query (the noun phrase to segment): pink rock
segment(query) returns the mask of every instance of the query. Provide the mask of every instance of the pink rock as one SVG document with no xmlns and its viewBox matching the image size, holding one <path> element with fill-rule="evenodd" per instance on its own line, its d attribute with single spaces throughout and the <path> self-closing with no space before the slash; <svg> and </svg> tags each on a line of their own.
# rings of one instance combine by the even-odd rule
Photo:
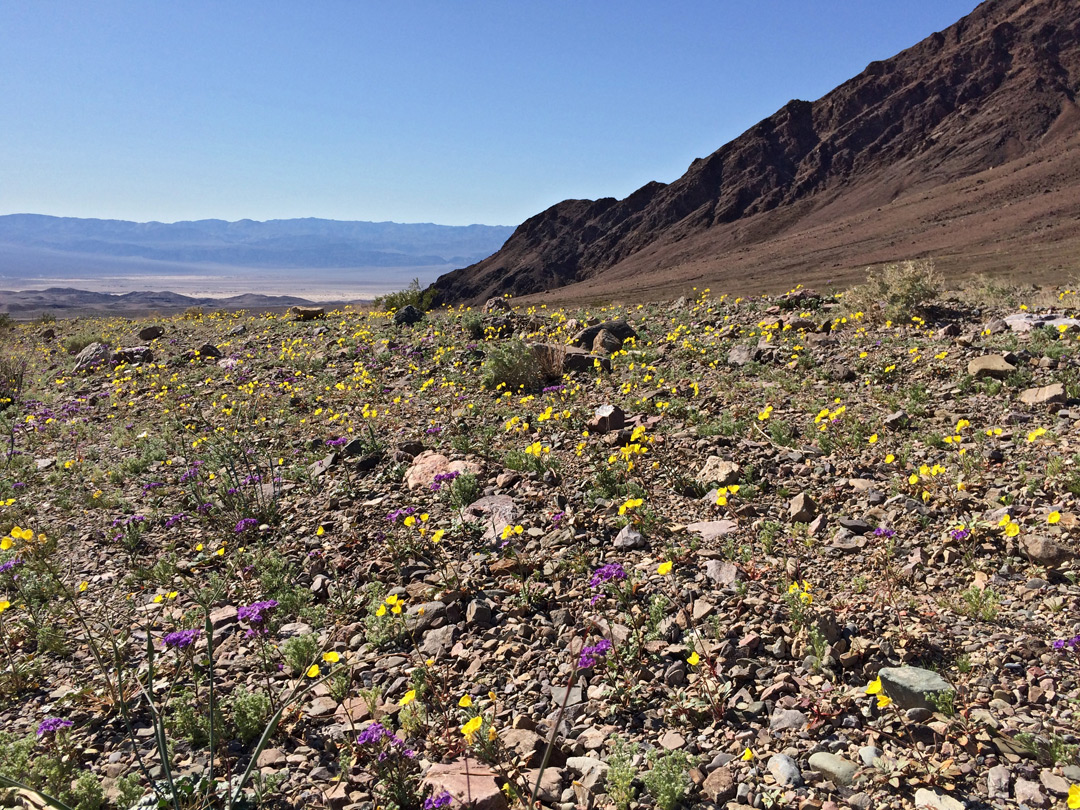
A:
<svg viewBox="0 0 1080 810">
<path fill-rule="evenodd" d="M 480 470 L 479 465 L 472 462 L 460 461 L 451 461 L 444 455 L 429 450 L 421 453 L 416 457 L 406 475 L 405 480 L 409 489 L 429 488 L 437 475 L 441 475 L 453 472 L 478 474 Z"/>
<path fill-rule="evenodd" d="M 490 769 L 473 759 L 433 764 L 423 778 L 424 783 L 431 786 L 433 795 L 438 795 L 444 791 L 449 793 L 458 804 L 471 807 L 475 810 L 507 810 L 508 806 L 506 797 L 495 780 L 495 773 Z"/>
</svg>

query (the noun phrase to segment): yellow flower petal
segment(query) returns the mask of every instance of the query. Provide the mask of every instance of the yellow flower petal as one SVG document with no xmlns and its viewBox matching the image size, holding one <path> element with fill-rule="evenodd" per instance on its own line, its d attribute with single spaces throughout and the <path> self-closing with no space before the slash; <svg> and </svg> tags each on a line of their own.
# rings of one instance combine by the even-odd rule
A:
<svg viewBox="0 0 1080 810">
<path fill-rule="evenodd" d="M 1067 807 L 1070 810 L 1080 810 L 1080 784 L 1074 784 L 1070 786 L 1067 798 Z"/>
<path fill-rule="evenodd" d="M 320 667 L 316 664 L 312 664 L 308 669 L 306 673 L 307 677 L 312 678 L 318 677 L 320 673 Z"/>
<path fill-rule="evenodd" d="M 476 733 L 482 726 L 482 719 L 479 715 L 470 720 L 461 727 L 461 733 L 471 740 L 472 735 Z"/>
<path fill-rule="evenodd" d="M 751 749 L 748 747 L 746 747 L 741 757 L 741 761 L 752 761 L 755 756 Z"/>
<path fill-rule="evenodd" d="M 412 702 L 416 697 L 416 690 L 408 690 L 405 694 L 401 700 L 399 705 L 405 706 Z"/>
<path fill-rule="evenodd" d="M 691 666 L 695 666 L 699 664 L 701 659 L 697 651 L 695 649 L 691 654 L 687 660 Z"/>
<path fill-rule="evenodd" d="M 4 536 L 0 541 L 0 550 L 8 550 L 12 548 L 14 544 L 13 538 L 9 536 Z"/>
<path fill-rule="evenodd" d="M 0 603 L 0 615 L 10 607 L 10 602 L 6 600 L 2 600 Z"/>
<path fill-rule="evenodd" d="M 463 708 L 467 708 L 471 707 L 473 702 L 470 696 L 467 694 L 461 697 L 458 702 L 458 706 Z"/>
<path fill-rule="evenodd" d="M 884 694 L 877 694 L 877 707 L 880 709 L 885 708 L 892 703 L 892 699 Z"/>
<path fill-rule="evenodd" d="M 340 661 L 340 654 L 334 651 L 324 653 L 322 657 L 325 662 L 332 663 L 336 663 Z"/>
<path fill-rule="evenodd" d="M 79 586 L 79 591 L 82 592 L 86 591 L 88 587 L 88 582 L 86 581 L 82 581 Z"/>
<path fill-rule="evenodd" d="M 1051 512 L 1047 515 L 1047 522 L 1050 524 L 1056 524 L 1060 522 L 1061 516 L 1059 511 L 1056 510 Z"/>
<path fill-rule="evenodd" d="M 882 690 L 883 687 L 880 678 L 878 678 L 868 684 L 865 691 L 866 694 L 871 695 L 879 694 Z"/>
<path fill-rule="evenodd" d="M 666 562 L 662 563 L 658 566 L 657 573 L 663 576 L 669 574 L 672 569 L 673 565 L 671 561 Z"/>
</svg>

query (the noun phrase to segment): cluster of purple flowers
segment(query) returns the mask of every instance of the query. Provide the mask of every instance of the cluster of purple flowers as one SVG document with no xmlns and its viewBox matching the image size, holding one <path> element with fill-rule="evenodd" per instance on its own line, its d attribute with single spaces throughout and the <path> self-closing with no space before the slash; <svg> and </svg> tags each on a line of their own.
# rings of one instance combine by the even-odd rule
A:
<svg viewBox="0 0 1080 810">
<path fill-rule="evenodd" d="M 50 717 L 42 721 L 39 725 L 36 732 L 38 737 L 42 737 L 46 734 L 54 733 L 62 729 L 69 728 L 74 725 L 72 721 L 57 717 Z"/>
<path fill-rule="evenodd" d="M 238 534 L 242 533 L 248 529 L 258 527 L 259 521 L 254 518 L 243 518 L 236 525 L 234 531 Z"/>
<path fill-rule="evenodd" d="M 272 599 L 257 602 L 247 606 L 238 607 L 237 616 L 238 620 L 246 622 L 252 626 L 246 633 L 246 637 L 250 637 L 268 632 L 267 625 L 272 613 L 279 605 L 278 601 Z"/>
<path fill-rule="evenodd" d="M 142 488 L 144 494 L 148 493 L 154 489 L 159 488 L 165 486 L 163 482 L 149 482 L 144 484 Z"/>
<path fill-rule="evenodd" d="M 163 643 L 167 648 L 184 649 L 194 644 L 200 634 L 200 629 L 189 629 L 187 630 L 181 630 L 166 634 L 163 638 Z"/>
<path fill-rule="evenodd" d="M 1076 649 L 1080 649 L 1080 634 L 1078 634 L 1069 639 L 1059 639 L 1052 642 L 1052 647 L 1057 650 Z"/>
<path fill-rule="evenodd" d="M 436 435 L 442 432 L 443 428 L 437 425 L 428 428 L 425 432 L 428 435 Z"/>
<path fill-rule="evenodd" d="M 383 761 L 392 751 L 410 759 L 416 757 L 416 752 L 408 747 L 405 741 L 393 734 L 378 722 L 374 722 L 358 734 L 357 743 L 363 747 L 385 747 L 381 744 L 386 742 L 385 749 L 378 754 L 379 761 Z"/>
<path fill-rule="evenodd" d="M 567 387 L 563 384 L 556 385 L 548 386 L 542 389 L 542 394 L 557 392 L 564 390 Z"/>
<path fill-rule="evenodd" d="M 950 532 L 950 535 L 953 540 L 959 542 L 965 540 L 970 536 L 971 532 L 966 529 L 956 529 Z"/>
<path fill-rule="evenodd" d="M 444 483 L 452 482 L 462 474 L 458 470 L 445 473 L 437 474 L 434 478 L 433 482 L 430 486 L 431 491 L 436 492 L 440 491 Z"/>
<path fill-rule="evenodd" d="M 196 478 L 200 467 L 205 463 L 201 461 L 195 461 L 192 465 L 179 479 L 179 483 L 186 483 Z"/>
<path fill-rule="evenodd" d="M 133 515 L 126 518 L 118 518 L 113 521 L 111 525 L 114 527 L 125 527 L 144 522 L 147 518 L 142 515 Z"/>
<path fill-rule="evenodd" d="M 893 530 L 888 528 L 882 527 L 874 528 L 873 535 L 877 537 L 888 538 L 892 537 L 897 533 Z"/>
<path fill-rule="evenodd" d="M 410 507 L 395 510 L 387 514 L 386 520 L 392 524 L 396 524 L 398 520 L 402 519 L 407 516 L 411 515 L 416 511 L 416 507 Z"/>
<path fill-rule="evenodd" d="M 596 589 L 609 582 L 625 580 L 627 575 L 622 565 L 618 563 L 610 563 L 597 568 L 594 572 L 589 584 L 591 589 Z"/>
<path fill-rule="evenodd" d="M 584 647 L 581 652 L 578 663 L 579 668 L 589 668 L 594 666 L 605 657 L 612 648 L 612 642 L 606 639 L 602 639 L 594 645 Z"/>
<path fill-rule="evenodd" d="M 423 806 L 423 810 L 438 810 L 441 808 L 448 807 L 452 801 L 452 796 L 448 791 L 444 791 L 439 794 L 425 799 Z"/>
<path fill-rule="evenodd" d="M 187 519 L 187 515 L 184 513 L 178 513 L 167 518 L 165 524 L 165 528 L 171 528 Z"/>
<path fill-rule="evenodd" d="M 551 521 L 554 526 L 558 527 L 559 523 L 566 517 L 566 511 L 558 511 L 551 516 Z"/>
<path fill-rule="evenodd" d="M 0 565 L 0 574 L 8 573 L 12 571 L 17 567 L 23 565 L 23 560 L 16 557 L 1 564 Z"/>
<path fill-rule="evenodd" d="M 334 439 L 329 439 L 325 441 L 326 446 L 331 447 L 340 447 L 345 445 L 348 440 L 345 436 Z"/>
</svg>

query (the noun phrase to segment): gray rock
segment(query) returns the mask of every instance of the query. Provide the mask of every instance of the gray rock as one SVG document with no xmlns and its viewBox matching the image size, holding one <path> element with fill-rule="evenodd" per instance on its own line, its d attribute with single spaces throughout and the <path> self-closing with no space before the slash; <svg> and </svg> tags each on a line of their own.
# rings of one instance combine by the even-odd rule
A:
<svg viewBox="0 0 1080 810">
<path fill-rule="evenodd" d="M 1010 363 L 1001 355 L 985 355 L 968 361 L 967 373 L 977 379 L 988 377 L 992 377 L 1000 379 L 1005 378 L 1016 370 L 1015 366 Z"/>
<path fill-rule="evenodd" d="M 879 670 L 878 675 L 881 681 L 885 694 L 893 700 L 900 709 L 922 708 L 934 710 L 936 706 L 926 697 L 954 691 L 953 687 L 941 677 L 938 673 L 916 667 L 903 666 L 901 667 L 886 667 Z"/>
<path fill-rule="evenodd" d="M 734 521 L 728 520 L 720 520 L 716 521 L 706 521 L 689 524 L 685 529 L 700 535 L 704 541 L 710 541 L 727 535 L 735 531 L 739 527 Z"/>
<path fill-rule="evenodd" d="M 606 433 L 623 429 L 625 425 L 625 412 L 616 405 L 605 404 L 597 408 L 592 419 L 586 426 L 591 432 Z"/>
<path fill-rule="evenodd" d="M 880 748 L 870 745 L 860 747 L 858 754 L 861 762 L 867 766 L 872 766 L 875 760 L 884 757 L 884 752 Z"/>
<path fill-rule="evenodd" d="M 779 785 L 797 787 L 803 783 L 801 772 L 794 760 L 783 754 L 773 754 L 768 761 L 767 769 L 773 776 Z"/>
<path fill-rule="evenodd" d="M 809 757 L 809 767 L 823 775 L 837 786 L 848 786 L 853 783 L 858 767 L 855 763 L 836 755 L 826 752 L 817 752 Z"/>
<path fill-rule="evenodd" d="M 424 313 L 411 305 L 407 305 L 396 312 L 393 320 L 396 325 L 412 325 L 424 319 Z"/>
<path fill-rule="evenodd" d="M 740 367 L 746 365 L 759 359 L 761 352 L 756 347 L 744 344 L 740 344 L 732 348 L 729 352 L 727 360 L 729 365 Z"/>
<path fill-rule="evenodd" d="M 422 634 L 435 627 L 445 622 L 447 608 L 446 604 L 440 601 L 434 601 L 421 604 L 409 606 L 405 614 L 405 622 L 407 629 L 412 632 Z"/>
<path fill-rule="evenodd" d="M 575 335 L 571 342 L 576 346 L 583 347 L 592 347 L 597 335 L 602 331 L 607 332 L 619 340 L 620 344 L 629 338 L 638 336 L 636 331 L 623 319 L 612 321 L 608 321 L 584 328 Z"/>
<path fill-rule="evenodd" d="M 1025 805 L 1035 808 L 1045 808 L 1050 806 L 1050 800 L 1043 792 L 1039 783 L 1021 778 L 1017 778 L 1014 787 L 1014 799 L 1021 805 Z"/>
<path fill-rule="evenodd" d="M 621 551 L 645 548 L 647 544 L 645 539 L 633 526 L 628 524 L 622 528 L 615 538 L 613 544 L 615 549 Z"/>
<path fill-rule="evenodd" d="M 1010 787 L 1012 776 L 1010 769 L 1007 765 L 998 765 L 989 769 L 987 776 L 987 785 L 990 798 L 1008 799 L 1010 795 Z"/>
<path fill-rule="evenodd" d="M 148 341 L 156 339 L 164 335 L 165 329 L 160 326 L 156 325 L 143 328 L 138 334 L 139 340 Z"/>
<path fill-rule="evenodd" d="M 82 349 L 76 357 L 73 372 L 92 370 L 108 365 L 112 359 L 112 353 L 110 348 L 104 344 L 95 341 Z"/>
<path fill-rule="evenodd" d="M 702 791 L 706 798 L 715 803 L 724 803 L 734 798 L 736 794 L 736 788 L 731 768 L 725 765 L 712 770 L 702 785 Z"/>
<path fill-rule="evenodd" d="M 153 363 L 154 357 L 152 350 L 146 346 L 137 346 L 119 349 L 114 356 L 117 362 L 130 363 Z"/>
<path fill-rule="evenodd" d="M 1045 405 L 1064 405 L 1067 401 L 1066 389 L 1062 383 L 1056 383 L 1052 385 L 1027 389 L 1020 394 L 1020 401 L 1026 404 L 1034 406 Z"/>
<path fill-rule="evenodd" d="M 602 329 L 595 337 L 591 347 L 594 353 L 602 353 L 609 354 L 617 351 L 622 348 L 623 341 L 606 329 Z"/>
<path fill-rule="evenodd" d="M 466 610 L 466 622 L 471 626 L 484 627 L 482 628 L 490 627 L 493 623 L 493 611 L 491 603 L 485 599 L 474 599 L 468 603 Z"/>
<path fill-rule="evenodd" d="M 744 574 L 735 563 L 729 561 L 709 560 L 706 564 L 705 569 L 705 573 L 709 580 L 718 587 L 727 587 L 744 578 Z"/>
<path fill-rule="evenodd" d="M 710 456 L 705 464 L 698 473 L 696 477 L 699 482 L 705 485 L 713 485 L 724 487 L 738 482 L 741 467 L 737 463 L 725 460 L 717 456 Z"/>
<path fill-rule="evenodd" d="M 789 730 L 801 730 L 807 725 L 807 716 L 802 712 L 796 709 L 782 709 L 773 713 L 769 722 L 771 731 L 775 732 Z"/>
<path fill-rule="evenodd" d="M 809 523 L 813 520 L 817 513 L 818 509 L 817 505 L 814 501 L 806 492 L 796 495 L 789 504 L 789 518 L 792 522 L 801 523 Z"/>
<path fill-rule="evenodd" d="M 223 355 L 221 351 L 214 345 L 208 342 L 201 345 L 196 351 L 200 357 L 208 357 L 216 359 L 220 359 Z"/>
<path fill-rule="evenodd" d="M 1062 797 L 1068 794 L 1070 787 L 1069 781 L 1047 769 L 1043 769 L 1040 773 L 1039 779 L 1043 787 L 1050 793 L 1058 797 Z"/>
</svg>

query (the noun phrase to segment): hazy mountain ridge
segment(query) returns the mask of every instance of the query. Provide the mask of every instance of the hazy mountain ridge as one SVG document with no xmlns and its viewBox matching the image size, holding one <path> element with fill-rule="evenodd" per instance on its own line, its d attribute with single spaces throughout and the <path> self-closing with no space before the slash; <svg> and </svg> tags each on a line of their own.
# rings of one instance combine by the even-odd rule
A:
<svg viewBox="0 0 1080 810">
<path fill-rule="evenodd" d="M 513 227 L 480 225 L 458 226 L 327 220 L 311 218 L 260 222 L 249 220 L 236 221 L 206 220 L 169 223 L 55 217 L 33 214 L 0 215 L 0 243 L 35 249 L 100 256 L 135 257 L 157 261 L 263 267 L 407 267 L 464 263 L 484 258 L 498 249 L 512 232 Z"/>
<path fill-rule="evenodd" d="M 698 280 L 779 287 L 818 271 L 840 276 L 871 263 L 933 253 L 970 254 L 973 269 L 990 269 L 1012 250 L 1027 250 L 1017 269 L 1039 260 L 1039 245 L 1030 244 L 1035 224 L 1050 227 L 1057 242 L 1068 240 L 1068 255 L 1080 255 L 1078 172 L 1080 168 L 1080 19 L 1071 0 L 989 0 L 956 24 L 889 59 L 877 62 L 815 102 L 794 100 L 706 158 L 695 160 L 681 178 L 669 184 L 651 182 L 624 199 L 566 200 L 525 221 L 494 256 L 440 277 L 435 284 L 447 301 L 476 301 L 505 292 L 524 296 L 576 284 L 581 295 L 616 295 L 676 290 Z"/>
</svg>

